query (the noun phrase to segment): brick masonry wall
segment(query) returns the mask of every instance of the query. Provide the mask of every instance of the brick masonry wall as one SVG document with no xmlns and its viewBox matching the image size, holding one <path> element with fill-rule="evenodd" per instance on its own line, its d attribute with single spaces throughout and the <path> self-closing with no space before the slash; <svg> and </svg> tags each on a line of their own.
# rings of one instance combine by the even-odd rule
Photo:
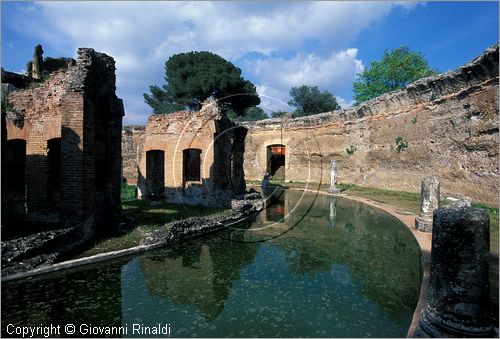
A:
<svg viewBox="0 0 500 339">
<path fill-rule="evenodd" d="M 211 206 L 224 206 L 228 204 L 233 191 L 239 193 L 244 189 L 244 182 L 231 183 L 231 155 L 233 143 L 233 124 L 220 110 L 216 105 L 207 104 L 198 112 L 178 112 L 166 115 L 160 114 L 150 116 L 143 135 L 139 132 L 136 140 L 143 142 L 139 145 L 137 181 L 139 197 L 148 196 L 146 180 L 146 160 L 148 151 L 159 150 L 164 151 L 164 170 L 165 196 L 168 201 Z M 183 151 L 192 148 L 201 150 L 201 181 L 184 182 L 183 175 L 184 166 L 183 161 Z M 133 167 L 134 133 L 128 129 L 123 132 L 129 136 L 124 141 L 123 148 L 128 150 L 126 167 L 124 167 L 124 173 L 134 173 Z M 133 179 L 127 178 L 127 182 L 133 182 Z"/>
<path fill-rule="evenodd" d="M 77 62 L 68 70 L 54 72 L 44 83 L 33 83 L 25 88 L 11 91 L 6 97 L 12 108 L 4 117 L 6 134 L 2 147 L 8 146 L 8 140 L 21 139 L 26 141 L 26 162 L 27 220 L 38 221 L 57 222 L 66 227 L 85 225 L 84 237 L 91 236 L 94 231 L 94 224 L 110 225 L 109 215 L 120 210 L 121 164 L 121 138 L 122 118 L 124 114 L 122 101 L 115 96 L 115 67 L 114 60 L 108 56 L 90 49 L 79 49 Z M 58 209 L 47 203 L 47 186 L 48 176 L 47 141 L 54 138 L 60 138 L 61 149 L 60 178 L 60 199 Z"/>
<path fill-rule="evenodd" d="M 145 126 L 134 125 L 132 126 L 124 126 L 122 132 L 122 174 L 127 184 L 133 185 L 137 184 L 138 171 L 137 170 L 138 156 L 141 152 L 139 150 L 140 145 L 142 145 L 144 138 Z"/>
<path fill-rule="evenodd" d="M 421 180 L 426 176 L 435 175 L 441 182 L 441 192 L 457 197 L 468 196 L 478 201 L 495 205 L 498 201 L 498 47 L 493 47 L 471 62 L 454 71 L 416 81 L 403 90 L 386 94 L 353 108 L 294 119 L 273 119 L 241 124 L 249 130 L 244 137 L 244 145 L 240 146 L 244 153 L 243 173 L 244 179 L 262 179 L 267 169 L 267 145 L 282 144 L 286 145 L 285 169 L 287 181 L 316 182 L 330 183 L 330 160 L 338 160 L 338 182 L 353 183 L 368 187 L 419 192 Z M 163 125 L 150 119 L 152 126 L 148 147 L 159 147 L 172 152 L 174 146 L 161 137 L 162 133 L 170 134 L 169 138 L 176 143 L 182 129 L 174 128 L 176 121 Z M 124 175 L 130 183 L 134 181 L 134 149 L 140 149 L 144 146 L 141 131 L 134 135 L 133 147 L 127 152 L 128 161 L 124 163 Z M 400 135 L 408 144 L 408 148 L 397 154 L 395 139 Z M 351 156 L 346 151 L 351 145 L 357 149 Z"/>
</svg>

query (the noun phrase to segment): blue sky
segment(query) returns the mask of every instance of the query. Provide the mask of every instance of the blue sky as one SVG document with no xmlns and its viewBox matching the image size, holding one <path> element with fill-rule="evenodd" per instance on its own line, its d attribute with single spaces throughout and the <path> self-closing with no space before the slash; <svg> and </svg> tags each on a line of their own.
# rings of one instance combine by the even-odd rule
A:
<svg viewBox="0 0 500 339">
<path fill-rule="evenodd" d="M 75 56 L 77 47 L 90 47 L 115 57 L 117 70 L 117 95 L 124 99 L 126 114 L 124 124 L 144 124 L 151 111 L 141 96 L 152 84 L 163 85 L 164 63 L 173 54 L 195 50 L 207 50 L 218 54 L 240 67 L 244 76 L 256 85 L 262 101 L 261 107 L 267 111 L 291 109 L 285 104 L 289 99 L 288 91 L 292 86 L 309 85 L 333 92 L 342 106 L 346 107 L 352 104 L 352 82 L 360 72 L 382 56 L 384 50 L 406 45 L 424 55 L 431 67 L 443 72 L 455 69 L 477 56 L 488 47 L 498 42 L 498 2 L 391 2 L 387 1 L 353 2 L 218 2 L 61 2 L 2 2 L 2 68 L 17 72 L 25 69 L 27 61 L 31 59 L 34 45 L 42 43 L 46 57 Z"/>
</svg>

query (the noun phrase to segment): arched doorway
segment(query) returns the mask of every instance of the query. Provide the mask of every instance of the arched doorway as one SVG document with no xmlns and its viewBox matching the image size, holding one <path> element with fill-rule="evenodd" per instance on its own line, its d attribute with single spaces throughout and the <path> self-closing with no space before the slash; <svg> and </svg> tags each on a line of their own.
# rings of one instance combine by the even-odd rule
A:
<svg viewBox="0 0 500 339">
<path fill-rule="evenodd" d="M 285 180 L 285 164 L 286 150 L 286 146 L 281 144 L 275 144 L 267 146 L 267 173 L 269 173 L 272 179 L 279 180 Z"/>
</svg>

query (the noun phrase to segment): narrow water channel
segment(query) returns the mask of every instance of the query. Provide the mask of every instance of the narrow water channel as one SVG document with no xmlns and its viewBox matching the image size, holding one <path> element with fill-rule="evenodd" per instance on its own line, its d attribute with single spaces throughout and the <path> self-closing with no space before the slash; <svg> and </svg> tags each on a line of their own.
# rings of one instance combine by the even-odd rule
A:
<svg viewBox="0 0 500 339">
<path fill-rule="evenodd" d="M 364 204 L 344 199 L 286 190 L 274 192 L 265 210 L 251 223 L 242 227 L 141 255 L 16 282 L 2 284 L 2 336 L 10 336 L 5 330 L 10 323 L 16 326 L 61 325 L 74 324 L 77 330 L 74 336 L 101 336 L 97 333 L 79 333 L 82 323 L 88 328 L 119 327 L 128 329 L 122 336 L 153 336 L 133 332 L 133 323 L 148 327 L 167 324 L 173 337 L 405 337 L 419 294 L 421 273 L 420 254 L 417 243 L 405 226 L 392 216 Z"/>
</svg>

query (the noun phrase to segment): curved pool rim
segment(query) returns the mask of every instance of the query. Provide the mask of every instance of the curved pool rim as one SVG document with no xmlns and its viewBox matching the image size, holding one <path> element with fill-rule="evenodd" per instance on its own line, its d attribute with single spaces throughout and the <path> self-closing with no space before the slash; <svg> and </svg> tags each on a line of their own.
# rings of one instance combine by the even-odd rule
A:
<svg viewBox="0 0 500 339">
<path fill-rule="evenodd" d="M 296 190 L 303 191 L 330 196 L 337 196 L 351 200 L 360 202 L 372 207 L 376 208 L 388 214 L 397 219 L 404 224 L 419 246 L 422 260 L 421 264 L 422 274 L 421 286 L 420 290 L 419 299 L 415 308 L 410 326 L 407 333 L 407 337 L 413 337 L 417 326 L 420 314 L 427 300 L 430 273 L 431 249 L 432 233 L 428 233 L 417 231 L 415 227 L 415 221 L 416 217 L 413 213 L 409 214 L 401 214 L 401 210 L 394 206 L 376 202 L 370 199 L 344 194 L 332 194 L 324 191 L 298 188 L 288 188 L 291 190 Z"/>
<path fill-rule="evenodd" d="M 410 326 L 407 333 L 407 337 L 412 337 L 415 331 L 421 311 L 427 299 L 427 294 L 429 282 L 430 268 L 431 240 L 432 234 L 420 232 L 415 229 L 415 214 L 401 214 L 402 211 L 394 206 L 380 203 L 374 201 L 369 199 L 343 194 L 332 194 L 324 191 L 299 188 L 287 188 L 291 190 L 302 191 L 322 195 L 335 196 L 359 202 L 382 211 L 388 214 L 405 225 L 407 229 L 412 235 L 419 247 L 421 256 L 421 270 L 422 274 L 421 287 L 419 295 L 419 299 L 415 308 Z M 126 256 L 133 255 L 159 248 L 164 245 L 153 244 L 146 246 L 143 245 L 122 250 L 103 253 L 88 257 L 71 260 L 58 263 L 45 268 L 37 269 L 18 274 L 12 276 L 2 277 L 2 282 L 16 280 L 20 280 L 37 275 L 41 275 L 55 272 L 104 261 L 111 261 Z"/>
</svg>

